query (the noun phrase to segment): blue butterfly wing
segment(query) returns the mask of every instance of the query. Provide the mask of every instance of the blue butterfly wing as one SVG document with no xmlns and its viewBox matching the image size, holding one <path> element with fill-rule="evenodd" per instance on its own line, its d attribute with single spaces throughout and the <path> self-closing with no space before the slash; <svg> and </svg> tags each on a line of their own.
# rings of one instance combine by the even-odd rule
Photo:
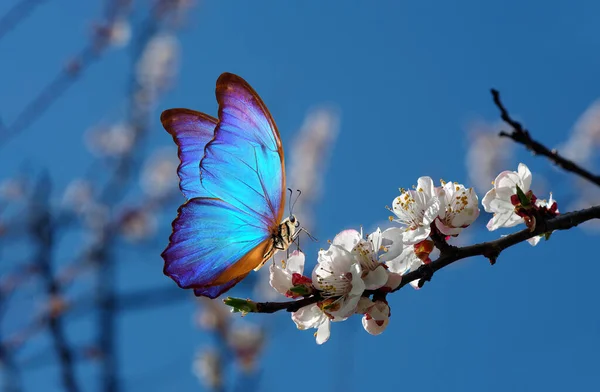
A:
<svg viewBox="0 0 600 392">
<path fill-rule="evenodd" d="M 231 280 L 224 284 L 215 286 L 205 287 L 194 289 L 194 294 L 197 296 L 202 296 L 207 297 L 212 299 L 216 298 L 233 287 L 249 274 L 245 274 L 235 279 Z"/>
<path fill-rule="evenodd" d="M 161 121 L 165 129 L 172 136 L 174 141 L 178 147 L 178 155 L 180 160 L 180 164 L 177 172 L 180 179 L 180 188 L 187 200 L 197 197 L 207 197 L 211 195 L 202 187 L 200 179 L 200 162 L 204 155 L 204 150 L 207 143 L 214 137 L 214 131 L 218 121 L 214 118 L 202 113 L 187 109 L 171 109 L 164 111 L 161 115 Z"/>
<path fill-rule="evenodd" d="M 162 254 L 165 263 L 164 274 L 172 278 L 181 288 L 192 288 L 201 293 L 216 295 L 229 289 L 246 275 L 240 274 L 234 278 L 223 281 L 218 280 L 225 270 L 238 261 L 243 260 L 253 263 L 255 258 L 260 262 L 271 240 L 269 232 L 257 225 L 254 217 L 243 211 L 219 199 L 203 198 L 193 198 L 179 208 L 177 217 L 173 222 L 173 230 L 169 244 Z"/>
<path fill-rule="evenodd" d="M 256 224 L 273 232 L 277 229 L 283 217 L 285 198 L 285 178 L 283 149 L 277 128 L 267 108 L 258 95 L 246 81 L 235 75 L 224 72 L 217 81 L 216 95 L 219 106 L 219 121 L 212 141 L 207 144 L 200 166 L 200 174 L 202 186 L 215 197 L 221 199 L 252 216 Z"/>
</svg>

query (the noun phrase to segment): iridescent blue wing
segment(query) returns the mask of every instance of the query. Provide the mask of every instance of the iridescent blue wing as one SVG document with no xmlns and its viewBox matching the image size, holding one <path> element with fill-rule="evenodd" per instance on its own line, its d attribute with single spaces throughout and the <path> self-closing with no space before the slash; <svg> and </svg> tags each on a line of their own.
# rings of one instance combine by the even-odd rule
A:
<svg viewBox="0 0 600 392">
<path fill-rule="evenodd" d="M 266 228 L 259 226 L 254 216 L 219 199 L 205 198 L 193 198 L 179 208 L 177 217 L 173 222 L 173 232 L 170 237 L 170 241 L 162 256 L 165 262 L 164 273 L 169 276 L 182 288 L 193 288 L 198 293 L 212 298 L 231 288 L 251 270 L 263 260 L 263 256 L 272 242 L 271 235 Z M 221 279 L 225 271 L 230 271 L 238 266 L 252 265 L 257 264 L 242 273 L 233 272 L 235 276 L 225 280 Z"/>
<path fill-rule="evenodd" d="M 206 144 L 214 137 L 214 131 L 218 121 L 212 117 L 202 113 L 187 109 L 170 109 L 165 111 L 161 115 L 161 121 L 165 129 L 172 136 L 174 141 L 178 147 L 178 155 L 180 160 L 180 164 L 178 168 L 178 175 L 180 179 L 180 188 L 187 200 L 191 199 L 195 197 L 207 197 L 211 195 L 202 187 L 200 180 L 200 162 L 204 155 L 204 151 Z"/>
<path fill-rule="evenodd" d="M 268 110 L 256 92 L 241 77 L 225 72 L 217 79 L 216 95 L 219 106 L 219 121 L 215 131 L 214 139 L 207 144 L 200 166 L 200 173 L 202 185 L 212 196 L 223 200 L 235 207 L 249 214 L 252 218 L 251 222 L 261 229 L 265 228 L 272 232 L 277 229 L 283 216 L 285 200 L 285 185 L 284 154 L 278 130 Z"/>
<path fill-rule="evenodd" d="M 202 296 L 214 299 L 221 295 L 223 293 L 229 290 L 233 287 L 249 274 L 245 274 L 224 284 L 216 286 L 205 287 L 194 289 L 194 294 L 197 296 Z"/>
</svg>

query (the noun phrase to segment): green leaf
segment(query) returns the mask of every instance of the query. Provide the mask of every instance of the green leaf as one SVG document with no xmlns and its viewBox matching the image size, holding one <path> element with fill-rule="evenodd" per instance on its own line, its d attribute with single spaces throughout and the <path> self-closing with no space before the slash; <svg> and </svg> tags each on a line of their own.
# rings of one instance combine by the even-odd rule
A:
<svg viewBox="0 0 600 392">
<path fill-rule="evenodd" d="M 531 205 L 530 201 L 526 194 L 522 191 L 518 185 L 516 185 L 517 196 L 518 196 L 520 203 L 523 207 L 530 207 Z"/>
<path fill-rule="evenodd" d="M 258 311 L 256 303 L 254 301 L 247 299 L 237 298 L 231 297 L 227 297 L 222 301 L 227 305 L 231 307 L 233 312 L 241 312 L 243 316 L 248 313 L 252 313 Z"/>
</svg>

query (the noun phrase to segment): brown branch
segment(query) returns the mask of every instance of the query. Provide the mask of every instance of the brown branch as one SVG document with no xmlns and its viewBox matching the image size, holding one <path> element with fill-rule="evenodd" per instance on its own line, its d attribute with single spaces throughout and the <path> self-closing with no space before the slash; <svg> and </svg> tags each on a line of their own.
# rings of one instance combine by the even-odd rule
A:
<svg viewBox="0 0 600 392">
<path fill-rule="evenodd" d="M 544 156 L 550 159 L 553 163 L 562 168 L 566 171 L 574 173 L 600 187 L 600 176 L 596 175 L 581 167 L 572 161 L 562 156 L 555 150 L 551 150 L 539 142 L 532 138 L 528 130 L 524 128 L 521 124 L 512 118 L 501 101 L 499 92 L 495 89 L 491 89 L 493 100 L 495 104 L 501 112 L 501 117 L 503 121 L 512 127 L 512 132 L 501 131 L 499 135 L 502 137 L 507 137 L 518 143 L 523 145 L 535 154 Z"/>
<path fill-rule="evenodd" d="M 437 260 L 432 262 L 404 275 L 401 284 L 391 292 L 397 291 L 412 281 L 418 280 L 420 288 L 425 281 L 429 281 L 435 272 L 459 260 L 475 256 L 483 256 L 487 258 L 493 263 L 503 250 L 539 235 L 557 230 L 568 230 L 584 222 L 594 219 L 600 219 L 600 206 L 595 206 L 583 210 L 562 214 L 551 219 L 538 221 L 537 227 L 532 231 L 527 228 L 499 239 L 464 247 L 444 246 Z M 296 301 L 276 302 L 258 302 L 248 301 L 248 307 L 244 307 L 243 311 L 250 313 L 272 313 L 283 310 L 293 313 L 302 307 L 316 303 L 323 298 L 317 295 Z M 366 290 L 363 295 L 368 296 L 381 292 L 377 290 Z"/>
</svg>

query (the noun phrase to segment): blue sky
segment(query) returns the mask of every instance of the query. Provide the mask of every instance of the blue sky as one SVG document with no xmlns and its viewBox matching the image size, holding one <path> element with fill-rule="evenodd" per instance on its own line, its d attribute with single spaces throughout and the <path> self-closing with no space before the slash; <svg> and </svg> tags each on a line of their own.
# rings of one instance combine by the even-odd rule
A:
<svg viewBox="0 0 600 392">
<path fill-rule="evenodd" d="M 347 228 L 372 227 L 385 221 L 389 213 L 383 207 L 391 203 L 399 187 L 410 187 L 422 175 L 468 183 L 465 155 L 470 142 L 465 128 L 475 119 L 496 121 L 498 114 L 490 99 L 489 88 L 499 88 L 508 107 L 537 137 L 551 147 L 565 141 L 579 115 L 599 96 L 600 42 L 596 22 L 600 9 L 598 2 L 514 1 L 397 2 L 281 1 L 223 2 L 204 0 L 188 16 L 188 26 L 179 34 L 183 54 L 177 84 L 155 109 L 150 148 L 173 144 L 158 122 L 161 109 L 183 106 L 215 114 L 214 83 L 221 72 L 239 73 L 259 92 L 278 124 L 285 145 L 291 142 L 307 111 L 319 103 L 334 103 L 341 108 L 341 129 L 325 179 L 324 195 L 317 209 L 319 226 L 314 234 L 322 241 Z M 524 243 L 505 252 L 493 268 L 483 259 L 465 260 L 439 273 L 418 293 L 407 287 L 391 297 L 392 318 L 386 333 L 374 338 L 363 331 L 359 317 L 333 326 L 331 341 L 317 347 L 311 332 L 298 331 L 287 315 L 248 315 L 249 320 L 271 317 L 271 339 L 263 356 L 260 391 L 395 389 L 429 391 L 530 391 L 595 390 L 599 384 L 600 316 L 597 311 L 596 277 L 600 271 L 590 244 L 596 234 L 577 229 L 553 235 L 552 240 L 533 248 Z M 82 132 L 99 121 L 116 121 L 123 113 L 122 95 L 126 90 L 128 51 L 114 49 L 98 62 L 34 125 L 0 149 L 0 179 L 10 176 L 25 162 L 35 167 L 48 167 L 58 189 L 84 173 L 93 159 L 84 146 Z M 0 42 L 0 115 L 6 124 L 86 40 L 86 30 L 100 11 L 99 2 L 47 2 Z M 190 324 L 193 303 L 179 303 L 123 317 L 119 330 L 122 373 L 128 390 L 196 390 L 197 382 L 189 369 L 195 348 L 207 343 L 207 338 Z M 159 251 L 122 268 L 121 286 L 165 283 Z M 534 173 L 544 173 L 556 198 L 573 194 L 567 177 L 551 169 L 549 163 L 518 148 L 510 170 L 524 161 Z M 40 370 L 26 383 L 31 389 L 57 383 L 56 372 Z M 480 226 L 471 228 L 472 241 L 496 238 L 511 231 L 483 233 Z M 161 221 L 158 242 L 166 244 L 171 216 Z M 81 367 L 81 382 L 96 382 L 90 366 Z M 74 336 L 85 336 L 92 322 L 81 321 Z M 16 1 L 0 3 L 0 15 Z M 481 224 L 490 218 L 482 211 Z"/>
</svg>

